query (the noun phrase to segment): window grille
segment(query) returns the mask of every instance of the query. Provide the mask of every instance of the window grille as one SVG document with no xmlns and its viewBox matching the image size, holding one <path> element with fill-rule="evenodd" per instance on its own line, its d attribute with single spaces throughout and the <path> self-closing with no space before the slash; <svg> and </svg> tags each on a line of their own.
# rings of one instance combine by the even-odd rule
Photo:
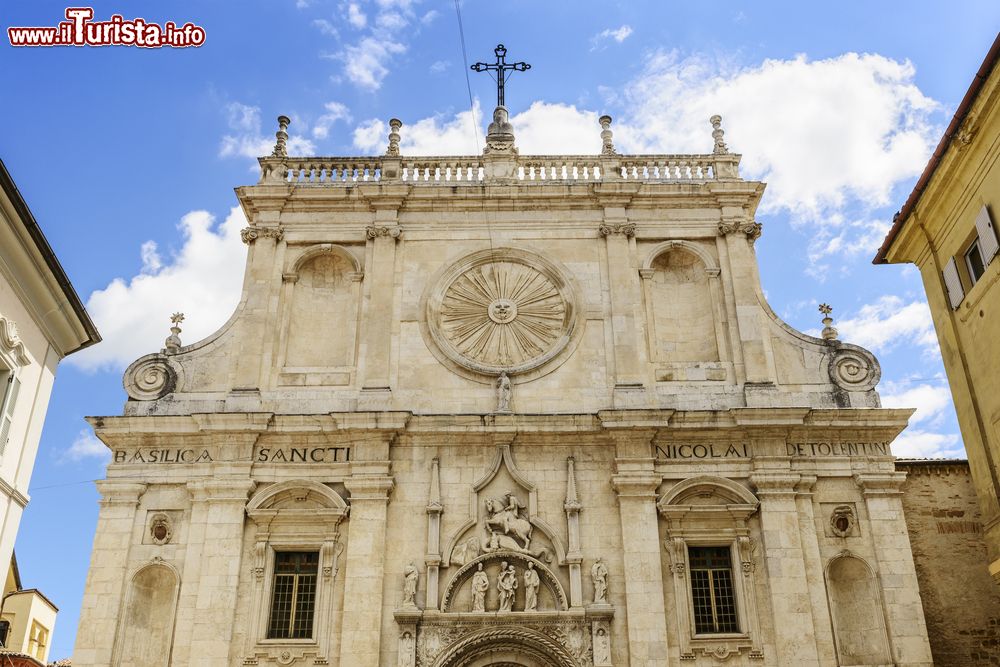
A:
<svg viewBox="0 0 1000 667">
<path fill-rule="evenodd" d="M 277 552 L 275 556 L 274 576 L 268 638 L 291 639 L 304 639 L 312 636 L 316 594 L 319 553 L 315 552 Z"/>
<path fill-rule="evenodd" d="M 729 547 L 689 547 L 688 552 L 696 634 L 727 633 L 740 633 L 737 613 L 737 604 L 733 580 L 731 551 Z"/>
</svg>

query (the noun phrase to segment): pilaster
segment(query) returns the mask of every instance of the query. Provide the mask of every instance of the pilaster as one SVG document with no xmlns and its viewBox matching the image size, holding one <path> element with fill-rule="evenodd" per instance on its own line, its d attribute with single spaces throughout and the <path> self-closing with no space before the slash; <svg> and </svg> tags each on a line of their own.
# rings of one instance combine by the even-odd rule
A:
<svg viewBox="0 0 1000 667">
<path fill-rule="evenodd" d="M 120 617 L 120 604 L 124 595 L 130 549 L 139 499 L 146 490 L 146 484 L 113 480 L 103 480 L 95 483 L 102 497 L 87 580 L 74 652 L 74 663 L 88 667 L 110 665 Z"/>
<path fill-rule="evenodd" d="M 625 573 L 625 601 L 629 651 L 631 667 L 666 667 L 668 647 L 656 497 L 661 478 L 655 472 L 650 443 L 654 433 L 650 430 L 628 430 L 611 433 L 616 445 L 615 473 L 611 481 L 618 498 L 622 535 L 622 560 Z"/>
<path fill-rule="evenodd" d="M 250 479 L 204 479 L 187 483 L 192 500 L 192 536 L 197 530 L 201 538 L 197 592 L 189 591 L 188 602 L 194 597 L 194 609 L 187 610 L 194 618 L 189 634 L 183 635 L 178 632 L 177 637 L 189 636 L 189 655 L 186 661 L 177 664 L 206 667 L 229 663 L 235 615 L 238 601 L 237 594 L 242 558 L 246 500 L 255 485 Z M 200 524 L 196 529 L 194 524 L 196 516 Z M 179 610 L 178 617 L 183 616 L 183 610 Z"/>
<path fill-rule="evenodd" d="M 795 488 L 796 492 L 795 500 L 799 521 L 799 530 L 801 538 L 806 577 L 816 633 L 816 643 L 821 667 L 836 667 L 837 661 L 827 597 L 823 563 L 820 551 L 813 502 L 813 492 L 817 479 L 816 475 L 801 475 Z"/>
<path fill-rule="evenodd" d="M 799 527 L 799 512 L 796 499 L 796 488 L 800 481 L 800 474 L 784 471 L 758 472 L 752 474 L 751 479 L 760 500 L 760 518 L 763 536 L 763 552 L 768 574 L 772 610 L 775 626 L 776 663 L 780 665 L 795 665 L 799 667 L 818 667 L 820 661 L 817 644 L 817 634 L 812 612 L 813 602 L 810 592 L 804 552 Z"/>
<path fill-rule="evenodd" d="M 912 553 L 901 501 L 901 488 L 906 476 L 900 472 L 855 475 L 855 480 L 864 496 L 877 565 L 878 576 L 886 617 L 886 626 L 894 664 L 907 667 L 928 666 L 933 664 Z"/>
<path fill-rule="evenodd" d="M 380 475 L 355 475 L 344 481 L 351 496 L 351 511 L 349 525 L 349 538 L 344 568 L 345 578 L 340 663 L 343 667 L 378 667 L 382 632 L 382 611 L 388 502 L 394 483 L 391 477 Z"/>
<path fill-rule="evenodd" d="M 388 409 L 391 398 L 391 361 L 395 306 L 395 280 L 396 246 L 401 236 L 402 231 L 398 224 L 397 211 L 402 199 L 388 199 L 372 203 L 376 207 L 374 223 L 366 228 L 366 235 L 370 249 L 371 264 L 366 269 L 366 275 L 370 281 L 366 296 L 362 358 L 364 365 L 364 380 L 358 409 Z"/>
</svg>

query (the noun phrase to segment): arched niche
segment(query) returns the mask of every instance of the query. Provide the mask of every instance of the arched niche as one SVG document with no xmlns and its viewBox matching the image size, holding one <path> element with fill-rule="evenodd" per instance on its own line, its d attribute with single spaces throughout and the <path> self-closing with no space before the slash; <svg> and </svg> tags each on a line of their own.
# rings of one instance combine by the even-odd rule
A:
<svg viewBox="0 0 1000 667">
<path fill-rule="evenodd" d="M 514 607 L 515 611 L 522 610 L 524 602 L 523 579 L 524 571 L 530 562 L 539 576 L 538 611 L 563 611 L 568 609 L 568 599 L 564 589 L 556 576 L 545 563 L 528 555 L 515 552 L 501 552 L 479 556 L 462 566 L 450 579 L 445 588 L 442 604 L 442 612 L 471 612 L 471 579 L 482 564 L 491 584 L 486 599 L 486 611 L 496 611 L 498 607 L 496 585 L 499 565 L 505 562 L 515 567 L 518 578 L 518 587 L 516 591 Z"/>
<path fill-rule="evenodd" d="M 684 372 L 684 366 L 711 365 L 729 361 L 724 322 L 722 291 L 719 282 L 720 269 L 711 254 L 697 244 L 689 241 L 673 240 L 655 245 L 647 255 L 640 271 L 643 285 L 650 359 L 657 363 L 677 366 L 677 371 L 663 379 L 706 379 L 702 376 Z M 724 377 L 707 377 L 708 379 L 724 379 Z"/>
<path fill-rule="evenodd" d="M 283 351 L 282 366 L 286 369 L 340 369 L 352 367 L 355 362 L 360 305 L 362 272 L 357 258 L 345 248 L 331 243 L 309 247 L 299 255 L 288 272 L 284 274 L 285 327 L 282 335 Z"/>
<path fill-rule="evenodd" d="M 119 628 L 119 640 L 115 667 L 166 667 L 170 661 L 179 578 L 175 569 L 161 560 L 141 567 L 130 576 Z"/>
<path fill-rule="evenodd" d="M 855 555 L 845 551 L 833 558 L 826 567 L 827 590 L 839 666 L 884 665 L 891 662 L 879 587 L 875 574 L 866 561 Z"/>
</svg>

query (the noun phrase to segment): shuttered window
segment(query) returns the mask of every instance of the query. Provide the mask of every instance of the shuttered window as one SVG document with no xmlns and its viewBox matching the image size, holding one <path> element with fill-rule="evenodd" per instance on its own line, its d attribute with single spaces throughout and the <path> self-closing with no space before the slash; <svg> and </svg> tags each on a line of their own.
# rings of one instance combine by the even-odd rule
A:
<svg viewBox="0 0 1000 667">
<path fill-rule="evenodd" d="M 976 226 L 979 243 L 978 244 L 979 253 L 984 267 L 989 265 L 992 260 L 1000 249 L 1000 244 L 997 239 L 996 230 L 992 222 L 988 209 L 984 205 L 976 218 Z"/>
<path fill-rule="evenodd" d="M 943 277 L 948 294 L 950 304 L 953 309 L 957 309 L 961 303 L 964 296 L 964 292 L 955 259 L 952 257 L 945 266 L 943 273 Z"/>
<path fill-rule="evenodd" d="M 16 405 L 21 383 L 19 379 L 11 372 L 7 372 L 6 380 L 2 388 L 3 392 L 3 398 L 0 402 L 0 455 L 2 455 L 6 449 L 10 436 L 11 428 L 15 406 Z"/>
</svg>

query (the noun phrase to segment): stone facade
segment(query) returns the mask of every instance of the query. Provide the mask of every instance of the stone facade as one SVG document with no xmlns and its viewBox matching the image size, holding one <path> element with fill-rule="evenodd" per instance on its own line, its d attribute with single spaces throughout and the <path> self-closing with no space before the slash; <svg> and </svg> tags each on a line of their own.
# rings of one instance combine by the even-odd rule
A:
<svg viewBox="0 0 1000 667">
<path fill-rule="evenodd" d="M 982 565 L 987 551 L 982 522 L 972 477 L 967 461 L 913 460 L 898 460 L 897 469 L 907 474 L 902 497 L 934 662 L 939 667 L 986 666 L 1000 664 L 1000 590 Z"/>
<path fill-rule="evenodd" d="M 504 108 L 497 109 L 483 157 L 400 158 L 397 121 L 383 158 L 288 158 L 284 117 L 273 156 L 261 159 L 261 181 L 236 191 L 251 223 L 243 299 L 228 324 L 204 341 L 184 347 L 179 317 L 162 352 L 138 359 L 125 373 L 125 415 L 90 418 L 96 434 L 112 449 L 74 659 L 76 665 L 335 665 L 361 667 L 768 665 L 930 665 L 930 653 L 900 494 L 905 475 L 896 472 L 889 448 L 911 412 L 878 407 L 879 364 L 867 350 L 839 341 L 829 320 L 821 340 L 791 330 L 763 300 L 753 248 L 762 228 L 753 217 L 765 185 L 743 180 L 714 117 L 715 150 L 707 155 L 620 156 L 612 149 L 610 119 L 602 118 L 605 149 L 600 156 L 518 156 Z M 309 573 L 300 634 L 289 639 L 281 599 L 291 571 Z"/>
</svg>

